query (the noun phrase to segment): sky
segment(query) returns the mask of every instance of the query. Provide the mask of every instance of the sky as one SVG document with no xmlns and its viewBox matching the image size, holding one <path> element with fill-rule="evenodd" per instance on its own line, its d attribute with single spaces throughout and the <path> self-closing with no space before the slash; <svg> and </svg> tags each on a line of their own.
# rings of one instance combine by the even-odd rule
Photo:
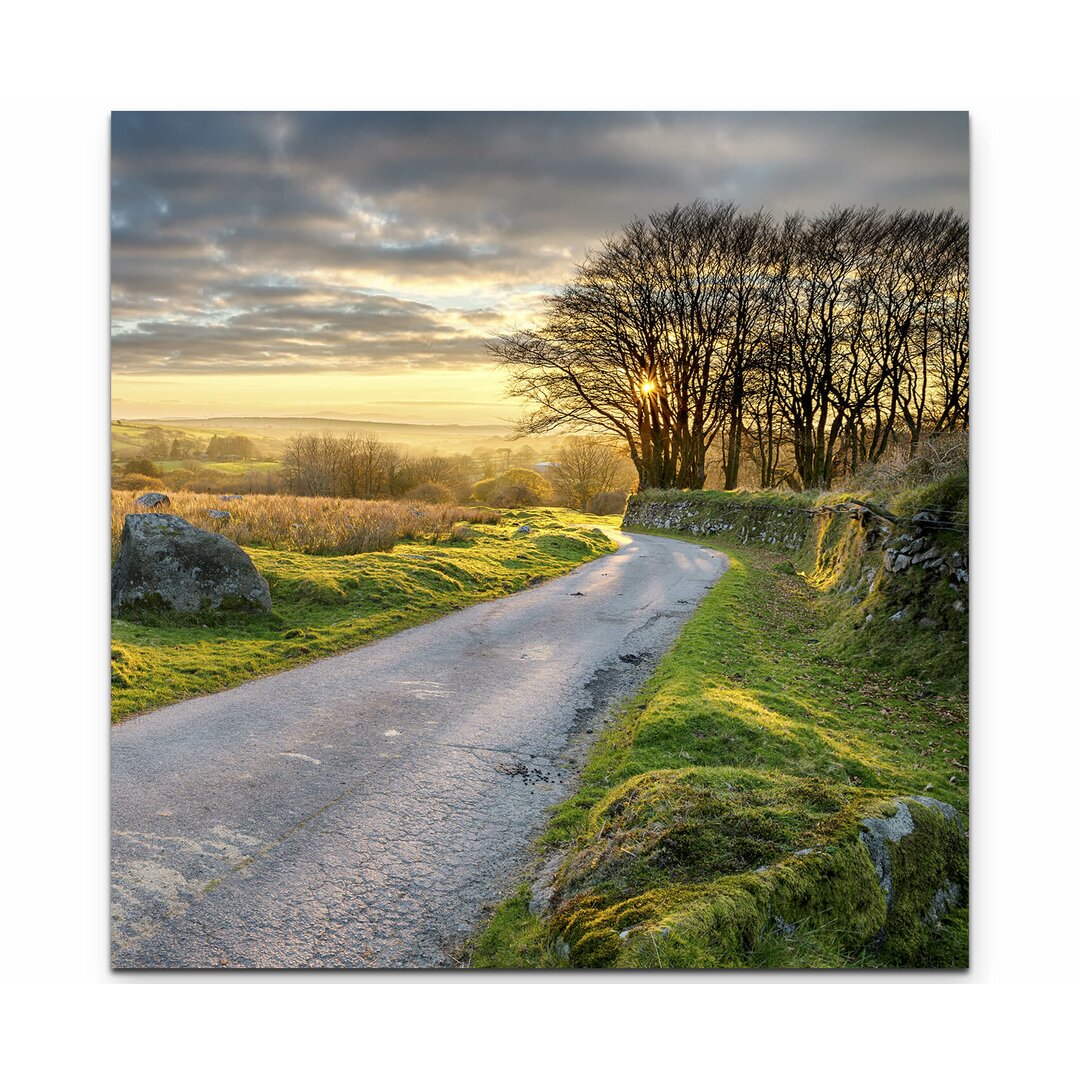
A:
<svg viewBox="0 0 1080 1080">
<path fill-rule="evenodd" d="M 968 212 L 968 129 L 966 113 L 114 113 L 112 124 L 112 412 L 117 418 L 336 414 L 431 423 L 481 423 L 514 418 L 521 406 L 503 396 L 503 379 L 484 345 L 494 334 L 536 320 L 542 297 L 570 277 L 585 253 L 632 218 L 698 198 L 731 200 L 749 210 L 818 212 L 838 203 Z"/>
</svg>

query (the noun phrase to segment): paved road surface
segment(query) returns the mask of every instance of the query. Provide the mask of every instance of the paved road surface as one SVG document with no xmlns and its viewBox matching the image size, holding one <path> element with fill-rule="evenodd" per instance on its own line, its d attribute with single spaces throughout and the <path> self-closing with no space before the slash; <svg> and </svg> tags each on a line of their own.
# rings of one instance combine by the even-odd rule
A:
<svg viewBox="0 0 1080 1080">
<path fill-rule="evenodd" d="M 120 968 L 440 967 L 453 964 L 455 951 L 479 923 L 482 905 L 496 899 L 528 862 L 528 841 L 544 823 L 546 809 L 570 793 L 588 729 L 601 726 L 606 707 L 639 686 L 706 591 L 727 567 L 725 557 L 680 541 L 619 533 L 620 550 L 539 587 L 478 605 L 342 655 L 137 717 L 114 729 L 112 742 L 113 870 L 113 965 Z"/>
</svg>

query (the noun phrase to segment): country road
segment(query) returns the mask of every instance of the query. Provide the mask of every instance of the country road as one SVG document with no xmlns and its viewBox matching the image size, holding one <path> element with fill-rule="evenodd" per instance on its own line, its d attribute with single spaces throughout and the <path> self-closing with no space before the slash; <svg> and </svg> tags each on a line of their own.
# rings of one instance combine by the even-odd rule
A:
<svg viewBox="0 0 1080 1080">
<path fill-rule="evenodd" d="M 542 586 L 475 606 L 341 655 L 131 719 L 112 731 L 113 966 L 119 968 L 288 968 L 445 967 L 479 923 L 484 905 L 496 900 L 528 863 L 528 843 L 545 821 L 545 811 L 571 792 L 589 733 L 603 725 L 605 708 L 639 687 L 728 561 L 721 555 L 678 540 L 614 532 L 621 549 Z"/>
</svg>

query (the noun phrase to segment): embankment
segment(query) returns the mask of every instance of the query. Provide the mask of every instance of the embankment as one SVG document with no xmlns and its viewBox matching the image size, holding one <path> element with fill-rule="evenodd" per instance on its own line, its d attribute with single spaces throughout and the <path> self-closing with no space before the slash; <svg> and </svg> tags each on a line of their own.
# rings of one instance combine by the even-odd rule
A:
<svg viewBox="0 0 1080 1080">
<path fill-rule="evenodd" d="M 826 650 L 842 658 L 869 661 L 875 669 L 935 680 L 960 693 L 966 689 L 967 667 L 969 552 L 967 525 L 967 476 L 962 474 L 919 489 L 883 497 L 871 492 L 809 496 L 720 492 L 647 492 L 630 497 L 623 528 L 668 531 L 765 548 L 789 554 L 792 565 L 820 596 L 828 614 Z"/>
<path fill-rule="evenodd" d="M 607 724 L 589 755 L 577 793 L 558 808 L 539 844 L 536 871 L 497 911 L 470 954 L 474 965 L 493 967 L 965 967 L 967 963 L 967 706 L 965 698 L 967 601 L 966 481 L 957 479 L 892 497 L 645 493 L 630 501 L 623 527 L 681 535 L 726 552 L 732 562 L 638 696 Z"/>
</svg>

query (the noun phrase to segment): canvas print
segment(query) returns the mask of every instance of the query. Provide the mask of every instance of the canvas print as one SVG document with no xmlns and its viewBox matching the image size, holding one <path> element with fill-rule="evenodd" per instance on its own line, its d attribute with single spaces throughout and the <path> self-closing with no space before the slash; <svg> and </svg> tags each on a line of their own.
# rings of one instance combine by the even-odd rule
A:
<svg viewBox="0 0 1080 1080">
<path fill-rule="evenodd" d="M 688 969 L 966 968 L 968 963 L 968 116 L 950 112 L 115 113 L 112 120 L 112 509 L 111 950 L 115 969 Z"/>
</svg>

